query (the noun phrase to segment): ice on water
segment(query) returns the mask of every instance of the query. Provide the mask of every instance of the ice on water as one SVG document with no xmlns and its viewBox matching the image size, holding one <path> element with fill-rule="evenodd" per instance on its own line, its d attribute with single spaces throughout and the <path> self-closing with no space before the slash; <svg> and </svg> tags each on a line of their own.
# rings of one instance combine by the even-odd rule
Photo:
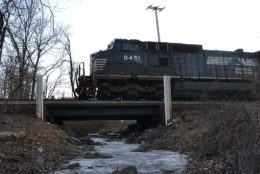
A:
<svg viewBox="0 0 260 174">
<path fill-rule="evenodd" d="M 117 169 L 120 169 L 126 166 L 136 166 L 137 170 L 138 170 L 139 174 L 160 174 L 164 171 L 170 171 L 177 174 L 182 172 L 185 168 L 187 160 L 185 155 L 174 152 L 165 151 L 159 150 L 155 150 L 148 152 L 132 152 L 132 150 L 137 149 L 139 145 L 137 144 L 126 144 L 122 141 L 107 141 L 106 139 L 98 138 L 91 139 L 96 142 L 99 142 L 106 145 L 96 146 L 96 151 L 99 153 L 112 155 L 114 158 L 104 159 L 87 159 L 81 158 L 75 159 L 70 161 L 70 163 L 79 163 L 81 167 L 76 170 L 66 170 L 55 172 L 55 174 L 69 174 L 73 172 L 77 172 L 81 174 L 107 174 L 112 172 Z"/>
</svg>

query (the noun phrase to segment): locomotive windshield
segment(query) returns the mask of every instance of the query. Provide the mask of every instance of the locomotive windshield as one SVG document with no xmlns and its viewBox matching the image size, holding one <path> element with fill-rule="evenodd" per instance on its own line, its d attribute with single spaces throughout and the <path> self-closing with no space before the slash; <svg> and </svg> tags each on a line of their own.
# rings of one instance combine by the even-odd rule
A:
<svg viewBox="0 0 260 174">
<path fill-rule="evenodd" d="M 108 50 L 114 49 L 115 50 L 120 50 L 121 49 L 121 45 L 118 41 L 114 40 L 108 45 Z"/>
<path fill-rule="evenodd" d="M 139 44 L 137 43 L 132 43 L 126 40 L 118 40 L 116 39 L 112 41 L 108 46 L 108 50 L 114 49 L 113 50 L 129 51 L 139 51 L 141 49 Z"/>
<path fill-rule="evenodd" d="M 115 40 L 114 40 L 108 45 L 108 49 L 113 49 L 114 47 Z"/>
</svg>

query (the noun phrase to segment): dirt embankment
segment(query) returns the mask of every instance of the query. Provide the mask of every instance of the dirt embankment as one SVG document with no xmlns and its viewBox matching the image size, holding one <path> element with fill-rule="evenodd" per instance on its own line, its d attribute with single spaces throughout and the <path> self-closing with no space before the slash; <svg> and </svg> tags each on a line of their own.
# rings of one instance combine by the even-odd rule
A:
<svg viewBox="0 0 260 174">
<path fill-rule="evenodd" d="M 212 110 L 205 109 L 204 111 L 196 112 L 186 112 L 175 115 L 175 119 L 169 126 L 160 126 L 147 130 L 143 133 L 137 131 L 127 132 L 129 136 L 127 141 L 134 143 L 141 143 L 140 148 L 136 151 L 149 151 L 155 149 L 161 149 L 180 152 L 189 155 L 189 160 L 186 172 L 186 174 L 260 174 L 260 114 L 259 103 L 243 104 L 233 104 L 227 103 L 227 106 L 220 109 Z"/>
<path fill-rule="evenodd" d="M 48 173 L 55 170 L 60 168 L 62 163 L 76 155 L 81 152 L 73 145 L 71 140 L 67 134 L 62 130 L 58 126 L 38 120 L 28 116 L 16 115 L 1 115 L 0 120 L 0 173 L 7 174 L 13 174 L 17 173 L 22 174 L 35 173 Z"/>
</svg>

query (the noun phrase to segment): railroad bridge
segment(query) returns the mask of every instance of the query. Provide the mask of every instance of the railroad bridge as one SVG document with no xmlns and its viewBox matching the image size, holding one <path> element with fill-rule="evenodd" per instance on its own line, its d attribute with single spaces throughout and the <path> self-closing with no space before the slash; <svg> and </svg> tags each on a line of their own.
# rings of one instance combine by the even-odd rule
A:
<svg viewBox="0 0 260 174">
<path fill-rule="evenodd" d="M 95 100 L 91 101 L 73 100 L 44 100 L 44 119 L 51 122 L 62 125 L 63 121 L 86 120 L 136 120 L 144 124 L 154 122 L 164 124 L 164 101 L 103 101 Z M 6 112 L 19 114 L 25 114 L 36 115 L 36 100 L 0 100 L 0 108 Z M 193 102 L 176 101 L 172 102 L 174 114 L 182 111 L 201 110 L 206 107 L 216 107 L 216 103 L 200 102 Z"/>
<path fill-rule="evenodd" d="M 155 101 L 100 101 L 48 101 L 44 102 L 47 110 L 47 115 L 46 119 L 56 123 L 60 124 L 64 121 L 81 120 L 136 120 L 139 122 L 160 122 L 160 116 L 162 111 L 161 107 L 163 103 Z"/>
</svg>

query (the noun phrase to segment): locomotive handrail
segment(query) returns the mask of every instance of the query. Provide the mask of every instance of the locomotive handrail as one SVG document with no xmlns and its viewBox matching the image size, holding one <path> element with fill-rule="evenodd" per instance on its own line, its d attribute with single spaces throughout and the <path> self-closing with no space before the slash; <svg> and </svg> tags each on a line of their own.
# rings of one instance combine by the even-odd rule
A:
<svg viewBox="0 0 260 174">
<path fill-rule="evenodd" d="M 78 69 L 79 71 L 79 76 L 81 76 L 81 64 L 83 66 L 82 70 L 83 72 L 83 76 L 85 76 L 85 63 L 83 62 L 82 61 L 79 65 Z"/>
</svg>

